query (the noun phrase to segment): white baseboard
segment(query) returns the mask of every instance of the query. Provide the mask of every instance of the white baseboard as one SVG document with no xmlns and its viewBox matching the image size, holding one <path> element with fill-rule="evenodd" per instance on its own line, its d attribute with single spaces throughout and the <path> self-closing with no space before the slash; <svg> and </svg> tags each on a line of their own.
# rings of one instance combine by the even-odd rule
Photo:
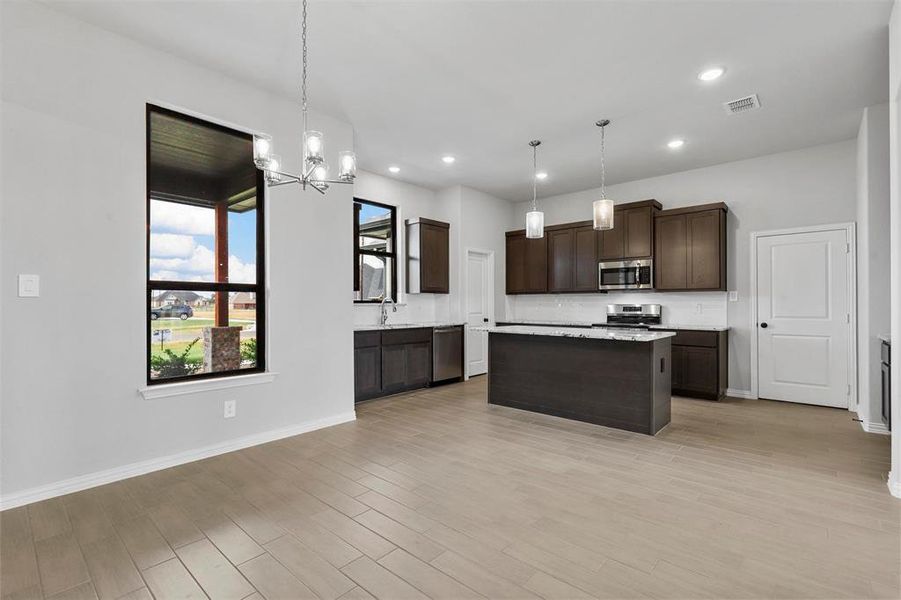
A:
<svg viewBox="0 0 901 600">
<path fill-rule="evenodd" d="M 738 389 L 728 388 L 726 391 L 726 395 L 730 397 L 746 399 L 757 399 L 750 390 L 742 390 Z"/>
<path fill-rule="evenodd" d="M 901 480 L 896 480 L 893 476 L 892 472 L 890 472 L 888 477 L 887 484 L 891 494 L 897 498 L 901 499 Z"/>
<path fill-rule="evenodd" d="M 0 495 L 0 511 L 75 492 L 218 455 L 266 443 L 327 427 L 356 420 L 355 411 L 329 417 L 306 422 L 296 425 L 241 437 L 221 443 L 190 450 L 155 459 L 148 460 L 83 475 L 5 495 Z"/>
<path fill-rule="evenodd" d="M 881 422 L 869 422 L 861 420 L 860 423 L 863 430 L 869 433 L 879 434 L 884 435 L 892 435 L 885 424 Z"/>
</svg>

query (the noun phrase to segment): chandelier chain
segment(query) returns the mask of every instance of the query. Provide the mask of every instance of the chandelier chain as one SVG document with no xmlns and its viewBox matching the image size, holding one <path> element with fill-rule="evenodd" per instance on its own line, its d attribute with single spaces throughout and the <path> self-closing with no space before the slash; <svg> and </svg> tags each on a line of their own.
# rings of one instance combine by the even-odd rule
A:
<svg viewBox="0 0 901 600">
<path fill-rule="evenodd" d="M 532 210 L 537 212 L 537 145 L 533 145 L 533 178 L 532 176 L 533 184 L 533 193 Z"/>
<path fill-rule="evenodd" d="M 601 126 L 601 198 L 606 200 L 606 190 L 605 183 L 606 176 L 605 153 L 605 126 Z"/>
<path fill-rule="evenodd" d="M 303 131 L 306 131 L 307 127 L 307 71 L 308 67 L 307 54 L 307 0 L 303 0 L 302 5 L 302 92 Z"/>
</svg>

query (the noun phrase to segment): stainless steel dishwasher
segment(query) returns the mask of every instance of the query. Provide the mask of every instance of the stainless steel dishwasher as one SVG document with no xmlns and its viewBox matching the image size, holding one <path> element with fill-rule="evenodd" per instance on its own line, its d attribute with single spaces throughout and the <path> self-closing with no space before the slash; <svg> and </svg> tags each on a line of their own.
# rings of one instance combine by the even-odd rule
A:
<svg viewBox="0 0 901 600">
<path fill-rule="evenodd" d="M 433 329 L 432 352 L 433 361 L 432 378 L 432 383 L 453 379 L 463 378 L 463 326 L 452 326 L 450 327 L 437 327 Z"/>
</svg>

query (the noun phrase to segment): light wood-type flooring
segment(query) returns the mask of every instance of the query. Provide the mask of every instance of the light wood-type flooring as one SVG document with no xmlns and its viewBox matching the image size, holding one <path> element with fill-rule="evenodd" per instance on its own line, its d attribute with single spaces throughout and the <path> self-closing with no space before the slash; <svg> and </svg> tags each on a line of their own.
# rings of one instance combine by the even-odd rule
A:
<svg viewBox="0 0 901 600">
<path fill-rule="evenodd" d="M 847 411 L 766 401 L 673 399 L 673 424 L 653 437 L 487 405 L 485 378 L 359 404 L 357 421 L 3 512 L 0 592 L 3 599 L 148 598 L 493 598 L 899 598 L 899 501 L 890 496 L 884 483 L 889 457 L 889 437 L 863 433 Z"/>
</svg>

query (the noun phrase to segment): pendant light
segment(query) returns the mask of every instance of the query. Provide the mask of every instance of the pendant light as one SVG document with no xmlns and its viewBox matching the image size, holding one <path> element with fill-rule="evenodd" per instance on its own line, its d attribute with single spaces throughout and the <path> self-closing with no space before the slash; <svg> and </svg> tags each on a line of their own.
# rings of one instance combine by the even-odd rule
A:
<svg viewBox="0 0 901 600">
<path fill-rule="evenodd" d="M 254 136 L 254 161 L 258 169 L 263 170 L 268 186 L 275 186 L 294 183 L 300 184 L 304 190 L 309 185 L 314 189 L 323 194 L 329 189 L 330 184 L 353 184 L 356 174 L 356 157 L 352 151 L 341 151 L 339 155 L 337 179 L 329 179 L 329 167 L 324 158 L 324 137 L 321 132 L 307 129 L 307 0 L 302 0 L 301 38 L 302 48 L 301 108 L 302 112 L 302 155 L 303 161 L 301 171 L 295 175 L 284 171 L 277 155 L 272 154 L 272 137 L 258 134 Z"/>
<path fill-rule="evenodd" d="M 593 202 L 593 228 L 596 230 L 611 230 L 614 226 L 614 202 L 606 197 L 606 188 L 605 141 L 605 127 L 610 124 L 610 120 L 605 119 L 596 122 L 596 126 L 600 127 L 601 131 L 601 198 Z"/>
<path fill-rule="evenodd" d="M 537 184 L 538 176 L 537 163 L 537 147 L 541 144 L 541 140 L 533 140 L 528 143 L 533 148 L 533 171 L 532 178 L 533 196 L 531 210 L 526 215 L 526 237 L 530 239 L 541 239 L 544 235 L 544 216 L 543 212 L 537 210 Z"/>
</svg>

